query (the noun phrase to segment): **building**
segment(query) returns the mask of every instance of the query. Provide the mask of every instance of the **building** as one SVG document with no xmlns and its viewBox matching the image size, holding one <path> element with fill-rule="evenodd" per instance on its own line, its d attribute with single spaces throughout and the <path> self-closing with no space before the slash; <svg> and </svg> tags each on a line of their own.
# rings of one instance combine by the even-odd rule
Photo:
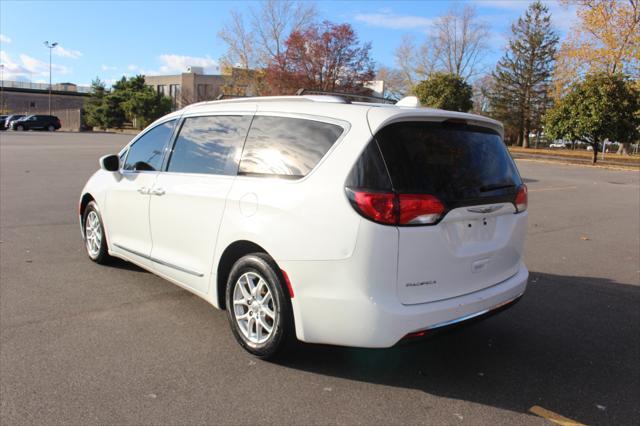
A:
<svg viewBox="0 0 640 426">
<path fill-rule="evenodd" d="M 49 84 L 44 84 L 2 80 L 0 86 L 0 110 L 2 114 L 49 114 Z M 85 100 L 90 94 L 91 87 L 80 86 L 70 83 L 61 83 L 52 85 L 51 96 L 51 114 L 60 117 L 62 129 L 76 131 L 81 129 L 81 113 Z"/>
<path fill-rule="evenodd" d="M 222 93 L 222 87 L 225 83 L 225 76 L 219 75 L 204 74 L 203 68 L 192 66 L 187 69 L 187 72 L 175 75 L 145 76 L 145 83 L 149 86 L 153 87 L 157 92 L 171 98 L 175 109 L 178 109 L 189 104 L 200 101 L 213 100 Z"/>
</svg>

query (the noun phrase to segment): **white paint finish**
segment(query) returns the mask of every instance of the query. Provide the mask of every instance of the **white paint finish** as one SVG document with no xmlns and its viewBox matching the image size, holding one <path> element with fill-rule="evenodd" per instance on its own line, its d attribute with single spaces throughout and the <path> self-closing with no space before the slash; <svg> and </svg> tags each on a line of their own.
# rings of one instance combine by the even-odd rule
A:
<svg viewBox="0 0 640 426">
<path fill-rule="evenodd" d="M 132 256 L 142 264 L 150 265 L 148 259 L 133 254 L 132 251 L 147 256 L 151 254 L 151 239 L 149 223 L 149 208 L 150 196 L 147 191 L 153 187 L 158 173 L 154 172 L 128 172 L 124 173 L 112 173 L 112 183 L 105 192 L 106 203 L 102 211 L 103 220 L 108 228 L 108 238 L 110 250 L 120 253 L 125 256 Z"/>
<path fill-rule="evenodd" d="M 150 220 L 153 245 L 150 257 L 187 270 L 191 273 L 154 261 L 153 268 L 173 278 L 202 294 L 206 294 L 208 290 L 212 264 L 219 226 L 225 209 L 226 198 L 234 179 L 228 176 L 176 173 L 160 173 L 153 189 L 163 189 L 164 195 L 151 195 L 150 206 Z"/>
<path fill-rule="evenodd" d="M 296 181 L 265 177 L 195 175 L 161 172 L 156 180 L 157 173 L 108 173 L 100 170 L 90 178 L 84 190 L 95 198 L 102 216 L 111 253 L 137 264 L 217 305 L 216 273 L 220 256 L 229 245 L 240 240 L 250 241 L 264 248 L 289 275 L 296 296 L 292 299 L 297 337 L 304 341 L 352 346 L 383 347 L 393 345 L 406 334 L 490 309 L 524 293 L 528 273 L 521 261 L 527 213 L 515 215 L 513 205 L 508 203 L 493 212 L 471 212 L 464 208 L 453 210 L 436 226 L 410 227 L 383 226 L 364 219 L 350 206 L 344 191 L 344 182 L 353 165 L 375 131 L 392 121 L 414 119 L 441 121 L 447 118 L 460 118 L 501 130 L 499 123 L 477 116 L 426 109 L 339 102 L 334 98 L 289 98 L 275 99 L 248 99 L 192 105 L 159 120 L 152 126 L 171 117 L 243 113 L 305 117 L 342 124 L 348 130 L 307 177 Z M 430 281 L 432 275 L 437 283 L 403 290 L 400 283 Z M 162 195 L 142 195 L 136 190 L 143 186 L 157 192 L 161 189 Z M 116 248 L 115 243 L 147 255 L 149 259 Z"/>
<path fill-rule="evenodd" d="M 470 213 L 465 206 L 449 212 L 441 223 L 433 226 L 399 228 L 400 236 L 398 256 L 399 260 L 397 286 L 399 300 L 405 304 L 420 304 L 455 297 L 491 286 L 516 274 L 522 257 L 527 219 L 527 213 L 514 214 L 514 207 L 505 203 L 504 207 L 490 214 Z"/>
</svg>

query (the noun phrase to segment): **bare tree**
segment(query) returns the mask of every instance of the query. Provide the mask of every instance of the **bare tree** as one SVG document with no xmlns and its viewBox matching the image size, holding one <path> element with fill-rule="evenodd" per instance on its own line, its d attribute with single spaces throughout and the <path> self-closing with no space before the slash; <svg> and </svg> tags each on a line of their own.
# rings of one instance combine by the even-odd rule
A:
<svg viewBox="0 0 640 426">
<path fill-rule="evenodd" d="M 238 11 L 231 11 L 231 20 L 219 31 L 218 36 L 223 42 L 227 44 L 227 50 L 222 60 L 223 67 L 237 67 L 247 69 L 253 68 L 256 64 L 257 60 L 257 53 L 255 50 L 255 40 L 254 33 L 246 28 L 243 16 Z"/>
<path fill-rule="evenodd" d="M 253 7 L 249 10 L 249 16 L 245 17 L 241 12 L 231 11 L 231 18 L 217 35 L 227 46 L 227 50 L 221 61 L 228 67 L 239 67 L 247 69 L 265 68 L 277 57 L 283 52 L 285 39 L 294 31 L 302 30 L 314 22 L 317 16 L 317 12 L 314 3 L 298 2 L 291 0 L 264 0 L 257 8 Z"/>
<path fill-rule="evenodd" d="M 399 72 L 403 80 L 403 89 L 405 93 L 409 93 L 416 84 L 421 80 L 425 79 L 430 74 L 436 70 L 434 57 L 433 55 L 434 51 L 431 47 L 429 43 L 424 43 L 418 48 L 415 43 L 414 38 L 406 34 L 402 39 L 401 43 L 395 51 L 395 61 Z"/>
<path fill-rule="evenodd" d="M 434 56 L 438 70 L 457 75 L 467 80 L 479 74 L 479 64 L 487 50 L 486 40 L 490 34 L 486 23 L 479 21 L 474 7 L 467 5 L 461 10 L 454 5 L 446 15 L 439 18 L 434 22 L 434 27 L 428 43 L 436 49 Z"/>
<path fill-rule="evenodd" d="M 316 20 L 317 16 L 317 11 L 313 3 L 305 2 L 297 2 L 289 0 L 265 0 L 259 9 L 251 9 L 252 21 L 252 27 L 256 34 L 262 62 L 269 63 L 272 59 L 280 56 L 283 52 L 285 48 L 284 43 L 290 33 L 302 31 Z"/>
<path fill-rule="evenodd" d="M 382 66 L 378 70 L 374 80 L 382 80 L 384 83 L 384 91 L 383 96 L 393 99 L 400 99 L 407 95 L 411 92 L 411 87 L 407 85 L 402 71 L 398 69 L 394 69 Z"/>
</svg>

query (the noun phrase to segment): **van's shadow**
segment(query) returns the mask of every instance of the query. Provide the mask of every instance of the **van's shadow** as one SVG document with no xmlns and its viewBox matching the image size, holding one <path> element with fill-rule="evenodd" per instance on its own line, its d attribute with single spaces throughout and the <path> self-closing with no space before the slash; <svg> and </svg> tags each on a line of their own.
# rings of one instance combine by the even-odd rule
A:
<svg viewBox="0 0 640 426">
<path fill-rule="evenodd" d="M 606 279 L 561 276 L 533 272 L 530 278 L 528 291 L 520 302 L 511 309 L 469 327 L 439 335 L 420 343 L 383 350 L 354 349 L 313 345 L 301 345 L 294 354 L 279 362 L 284 366 L 326 375 L 399 387 L 418 389 L 433 395 L 469 401 L 525 413 L 531 406 L 538 405 L 573 419 L 590 424 L 638 424 L 640 416 L 640 287 L 628 284 L 618 284 Z"/>
</svg>

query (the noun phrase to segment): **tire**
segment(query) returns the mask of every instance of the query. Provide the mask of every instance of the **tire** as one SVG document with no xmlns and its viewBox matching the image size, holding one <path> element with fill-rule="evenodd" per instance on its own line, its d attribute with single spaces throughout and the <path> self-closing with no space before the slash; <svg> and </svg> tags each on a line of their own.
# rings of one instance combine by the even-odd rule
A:
<svg viewBox="0 0 640 426">
<path fill-rule="evenodd" d="M 56 130 L 55 128 L 56 127 L 52 125 L 48 125 L 47 130 L 50 132 L 52 132 Z"/>
<path fill-rule="evenodd" d="M 276 264 L 269 256 L 263 253 L 253 253 L 240 258 L 234 265 L 229 275 L 226 288 L 226 304 L 229 323 L 235 338 L 246 351 L 262 359 L 271 359 L 280 353 L 282 349 L 295 341 L 295 334 L 290 300 L 285 293 L 286 285 Z"/>
<path fill-rule="evenodd" d="M 16 125 L 16 130 L 19 131 L 24 131 L 25 129 L 23 125 L 18 125 L 17 127 Z"/>
<path fill-rule="evenodd" d="M 94 201 L 91 201 L 86 208 L 83 217 L 83 234 L 85 245 L 85 249 L 90 259 L 99 264 L 107 264 L 113 259 L 108 253 L 108 248 L 104 228 L 101 217 Z"/>
</svg>

